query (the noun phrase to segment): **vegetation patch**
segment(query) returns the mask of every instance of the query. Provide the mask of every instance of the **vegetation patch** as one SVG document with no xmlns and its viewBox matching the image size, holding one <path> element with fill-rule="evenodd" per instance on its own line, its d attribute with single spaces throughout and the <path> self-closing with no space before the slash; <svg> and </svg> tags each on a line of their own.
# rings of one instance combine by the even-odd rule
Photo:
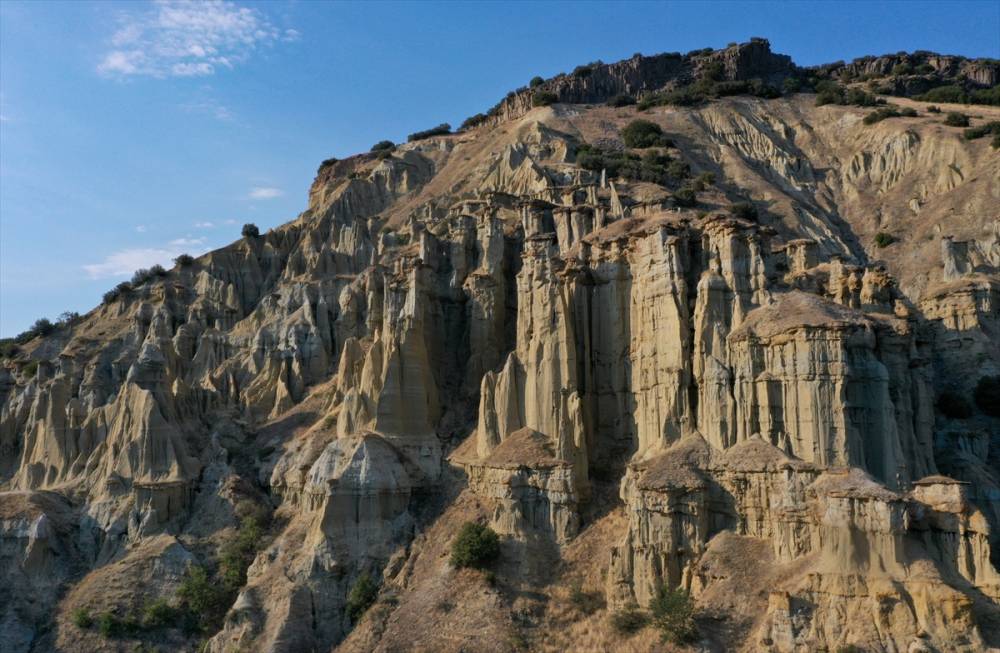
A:
<svg viewBox="0 0 1000 653">
<path fill-rule="evenodd" d="M 632 121 L 621 130 L 620 134 L 624 142 L 627 147 L 640 149 L 657 146 L 667 146 L 672 145 L 672 141 L 666 137 L 659 125 L 650 121 L 641 119 L 637 119 Z"/>
<path fill-rule="evenodd" d="M 608 100 L 606 104 L 612 107 L 622 107 L 634 105 L 636 104 L 636 100 L 633 96 L 625 94 L 619 94 L 614 96 L 613 96 Z"/>
<path fill-rule="evenodd" d="M 634 634 L 643 628 L 648 624 L 650 619 L 648 613 L 642 610 L 637 605 L 633 604 L 613 613 L 610 618 L 610 623 L 613 629 L 618 633 L 624 635 L 630 635 Z"/>
<path fill-rule="evenodd" d="M 548 106 L 558 102 L 558 95 L 551 91 L 539 90 L 532 93 L 532 107 L 539 107 Z"/>
<path fill-rule="evenodd" d="M 248 223 L 244 224 L 241 230 L 241 236 L 244 238 L 257 238 L 261 235 L 259 229 L 254 223 Z"/>
<path fill-rule="evenodd" d="M 451 564 L 457 568 L 484 568 L 491 564 L 499 555 L 500 551 L 498 534 L 487 526 L 472 522 L 465 522 L 452 544 L 451 557 Z"/>
<path fill-rule="evenodd" d="M 863 120 L 864 124 L 869 125 L 877 123 L 889 118 L 898 117 L 915 117 L 919 114 L 912 107 L 901 108 L 894 105 L 888 105 L 879 108 L 865 116 Z"/>
<path fill-rule="evenodd" d="M 990 134 L 996 135 L 1000 134 L 1000 121 L 990 121 L 982 125 L 966 129 L 963 133 L 963 137 L 967 140 L 974 140 Z"/>
<path fill-rule="evenodd" d="M 378 587 L 367 572 L 363 572 L 357 579 L 351 589 L 347 597 L 346 608 L 347 613 L 352 622 L 356 623 L 360 618 L 376 600 L 378 593 Z"/>
<path fill-rule="evenodd" d="M 429 129 L 409 134 L 407 138 L 408 142 L 418 141 L 437 136 L 449 135 L 451 132 L 451 126 L 447 123 L 442 123 L 439 125 Z"/>
<path fill-rule="evenodd" d="M 650 604 L 653 623 L 660 632 L 664 641 L 680 644 L 691 642 L 697 639 L 698 632 L 694 620 L 694 603 L 688 592 L 679 588 L 672 589 L 662 586 Z"/>
<path fill-rule="evenodd" d="M 758 220 L 759 214 L 757 207 L 753 204 L 749 202 L 740 202 L 731 205 L 729 208 L 729 213 L 734 216 L 745 220 L 754 221 Z"/>
<path fill-rule="evenodd" d="M 945 126 L 958 127 L 968 127 L 970 123 L 967 115 L 959 112 L 949 112 L 946 116 L 944 122 Z"/>
<path fill-rule="evenodd" d="M 603 595 L 598 592 L 588 592 L 584 591 L 580 582 L 576 582 L 571 586 L 569 599 L 574 608 L 581 613 L 585 615 L 590 615 L 604 607 L 605 603 Z"/>
<path fill-rule="evenodd" d="M 886 232 L 880 232 L 875 235 L 873 240 L 876 247 L 880 248 L 884 248 L 896 242 L 896 238 L 890 234 Z"/>
</svg>

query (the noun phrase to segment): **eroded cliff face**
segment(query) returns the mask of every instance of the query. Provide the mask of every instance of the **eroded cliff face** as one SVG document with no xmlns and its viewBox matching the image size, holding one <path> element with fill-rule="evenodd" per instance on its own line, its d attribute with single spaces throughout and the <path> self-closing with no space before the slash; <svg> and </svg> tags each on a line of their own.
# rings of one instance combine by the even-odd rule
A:
<svg viewBox="0 0 1000 653">
<path fill-rule="evenodd" d="M 207 644 L 209 650 L 510 650 L 524 643 L 530 650 L 650 650 L 657 638 L 649 631 L 629 639 L 607 627 L 607 614 L 634 603 L 645 607 L 662 585 L 684 587 L 697 600 L 702 646 L 719 650 L 802 651 L 853 645 L 877 651 L 976 650 L 999 646 L 1000 421 L 976 409 L 962 418 L 934 409 L 944 391 L 970 396 L 979 378 L 1000 373 L 999 158 L 984 139 L 969 142 L 928 113 L 864 126 L 856 108 L 814 106 L 808 95 L 771 100 L 731 98 L 692 108 L 657 108 L 644 113 L 678 143 L 663 152 L 714 178 L 691 209 L 672 199 L 680 183 L 630 180 L 579 167 L 577 151 L 584 142 L 621 149 L 619 130 L 636 116 L 636 109 L 577 104 L 535 108 L 519 94 L 507 100 L 492 125 L 400 146 L 388 159 L 365 154 L 321 165 L 305 212 L 285 226 L 210 253 L 97 308 L 72 327 L 34 341 L 0 370 L 0 553 L 15 588 L 0 600 L 4 651 L 117 647 L 72 622 L 74 609 L 136 611 L 148 600 L 173 597 L 186 569 L 202 565 L 212 574 L 250 505 L 273 515 Z M 730 79 L 788 75 L 792 63 L 757 43 L 702 59 L 636 58 L 558 82 L 563 101 L 599 102 L 616 93 L 655 89 L 717 61 Z M 446 548 L 463 521 L 488 522 L 503 538 L 498 583 L 449 568 Z M 380 585 L 379 603 L 358 623 L 348 615 L 348 594 L 366 574 Z M 554 606 L 575 581 L 604 596 L 604 606 L 583 614 Z M 732 216 L 730 204 L 750 200 L 760 209 L 757 218 Z M 876 230 L 898 235 L 884 252 L 871 243 Z M 173 648 L 196 647 L 181 631 L 168 630 Z M 124 571 L 142 576 L 132 591 L 117 580 Z M 553 629 L 571 633 L 569 642 L 537 635 Z"/>
</svg>

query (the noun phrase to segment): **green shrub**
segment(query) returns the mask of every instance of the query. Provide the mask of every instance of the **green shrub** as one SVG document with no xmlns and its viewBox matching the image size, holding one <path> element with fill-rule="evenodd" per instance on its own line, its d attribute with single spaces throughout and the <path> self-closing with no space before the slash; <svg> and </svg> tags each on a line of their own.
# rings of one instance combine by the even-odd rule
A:
<svg viewBox="0 0 1000 653">
<path fill-rule="evenodd" d="M 335 157 L 331 157 L 322 161 L 319 167 L 317 172 L 321 171 L 323 168 L 328 167 L 333 165 L 339 161 L 339 159 Z"/>
<path fill-rule="evenodd" d="M 458 535 L 452 543 L 451 562 L 456 568 L 472 567 L 483 568 L 487 566 L 497 558 L 500 551 L 498 534 L 487 526 L 472 522 L 467 522 L 462 527 Z"/>
<path fill-rule="evenodd" d="M 915 71 L 920 74 L 932 74 L 935 70 L 933 66 L 927 63 L 923 63 L 916 67 Z"/>
<path fill-rule="evenodd" d="M 963 132 L 963 135 L 966 140 L 974 140 L 989 134 L 1000 134 L 1000 121 L 991 121 L 976 127 L 970 127 Z"/>
<path fill-rule="evenodd" d="M 699 192 L 706 190 L 709 186 L 714 185 L 716 178 L 714 173 L 710 172 L 703 172 L 698 175 L 693 182 L 692 187 L 694 191 Z"/>
<path fill-rule="evenodd" d="M 690 166 L 685 162 L 679 160 L 675 160 L 670 162 L 667 168 L 667 174 L 674 179 L 687 179 L 690 175 Z"/>
<path fill-rule="evenodd" d="M 665 137 L 661 127 L 655 123 L 647 120 L 639 119 L 632 121 L 621 130 L 620 134 L 626 146 L 632 148 L 646 148 L 661 145 L 663 144 Z"/>
<path fill-rule="evenodd" d="M 788 77 L 783 81 L 782 86 L 785 92 L 790 94 L 799 92 L 802 88 L 802 84 L 800 80 L 794 77 Z"/>
<path fill-rule="evenodd" d="M 678 644 L 694 641 L 697 637 L 697 628 L 693 619 L 694 611 L 694 603 L 689 594 L 681 588 L 672 589 L 662 585 L 650 605 L 654 625 L 661 631 L 662 640 Z"/>
<path fill-rule="evenodd" d="M 844 103 L 848 105 L 865 107 L 878 105 L 878 99 L 873 95 L 857 88 L 849 88 L 844 97 Z"/>
<path fill-rule="evenodd" d="M 690 187 L 682 187 L 673 193 L 672 196 L 675 205 L 679 207 L 691 207 L 696 206 L 698 202 L 696 192 Z"/>
<path fill-rule="evenodd" d="M 465 131 L 476 127 L 486 122 L 489 116 L 482 113 L 478 113 L 464 120 L 460 126 L 459 131 Z"/>
<path fill-rule="evenodd" d="M 554 92 L 542 90 L 539 90 L 532 94 L 532 107 L 539 107 L 548 106 L 558 102 L 559 98 Z"/>
<path fill-rule="evenodd" d="M 610 622 L 614 630 L 620 634 L 629 635 L 634 634 L 646 626 L 649 622 L 649 618 L 648 614 L 636 605 L 632 604 L 612 614 L 610 618 Z"/>
<path fill-rule="evenodd" d="M 972 416 L 972 407 L 966 399 L 950 391 L 945 391 L 940 394 L 936 403 L 938 410 L 947 417 L 954 419 L 965 419 Z"/>
<path fill-rule="evenodd" d="M 995 105 L 1000 105 L 1000 85 L 987 89 L 979 89 L 971 91 L 968 98 L 970 103 L 974 104 Z"/>
<path fill-rule="evenodd" d="M 602 595 L 598 592 L 585 592 L 582 588 L 582 584 L 578 582 L 573 584 L 570 590 L 570 601 L 574 608 L 583 614 L 590 615 L 603 607 L 605 603 Z"/>
<path fill-rule="evenodd" d="M 148 629 L 153 629 L 168 628 L 176 624 L 178 620 L 177 610 L 162 598 L 146 604 L 143 609 L 142 624 L 143 628 Z"/>
<path fill-rule="evenodd" d="M 946 85 L 933 88 L 925 93 L 916 96 L 915 99 L 923 101 L 941 103 L 966 103 L 967 97 L 963 88 L 956 85 Z"/>
<path fill-rule="evenodd" d="M 72 611 L 71 618 L 72 623 L 77 627 L 83 629 L 88 629 L 92 626 L 94 621 L 89 611 L 83 607 L 79 607 Z"/>
<path fill-rule="evenodd" d="M 1000 149 L 1000 133 L 995 133 L 991 141 L 991 147 L 994 149 Z"/>
<path fill-rule="evenodd" d="M 408 135 L 407 140 L 410 142 L 418 141 L 437 136 L 447 135 L 451 133 L 451 126 L 447 123 L 441 123 L 440 125 L 426 130 L 416 132 Z"/>
<path fill-rule="evenodd" d="M 112 612 L 108 611 L 104 611 L 97 617 L 96 622 L 98 632 L 103 636 L 107 638 L 120 638 L 133 636 L 139 633 L 141 629 L 137 620 L 130 615 L 123 618 L 120 618 Z"/>
<path fill-rule="evenodd" d="M 625 94 L 619 94 L 612 97 L 607 101 L 607 105 L 613 107 L 623 107 L 637 104 L 633 96 Z"/>
<path fill-rule="evenodd" d="M 194 258 L 187 254 L 182 254 L 177 257 L 174 260 L 175 265 L 182 267 L 188 267 L 194 264 Z"/>
<path fill-rule="evenodd" d="M 959 112 L 949 112 L 946 116 L 944 122 L 945 126 L 958 127 L 969 127 L 969 117 Z"/>
<path fill-rule="evenodd" d="M 29 360 L 21 369 L 23 375 L 27 378 L 33 378 L 36 376 L 38 367 L 39 364 L 37 360 Z"/>
<path fill-rule="evenodd" d="M 367 573 L 363 573 L 357 578 L 348 595 L 346 605 L 347 613 L 352 622 L 357 622 L 360 618 L 375 601 L 378 593 L 378 589 L 375 583 Z"/>
<path fill-rule="evenodd" d="M 874 238 L 874 243 L 879 249 L 887 247 L 896 241 L 895 237 L 888 233 L 884 232 L 878 232 Z"/>
<path fill-rule="evenodd" d="M 153 276 L 150 270 L 144 268 L 140 268 L 134 272 L 130 282 L 135 288 L 143 285 L 152 279 Z"/>
<path fill-rule="evenodd" d="M 248 223 L 243 225 L 241 232 L 242 238 L 257 238 L 261 235 L 259 229 L 254 223 Z"/>
<path fill-rule="evenodd" d="M 113 613 L 105 611 L 98 615 L 96 622 L 97 622 L 98 633 L 107 638 L 113 637 L 118 634 L 118 621 Z"/>
<path fill-rule="evenodd" d="M 378 142 L 371 147 L 371 152 L 375 153 L 383 151 L 387 151 L 391 152 L 396 149 L 396 144 L 389 140 L 383 140 Z"/>
<path fill-rule="evenodd" d="M 893 105 L 882 107 L 867 115 L 863 120 L 864 124 L 868 125 L 873 124 L 892 117 L 917 117 L 917 112 L 911 108 L 899 108 Z"/>
<path fill-rule="evenodd" d="M 545 80 L 541 76 L 536 76 L 531 79 L 529 83 L 529 87 L 533 89 L 543 84 Z"/>
<path fill-rule="evenodd" d="M 246 570 L 252 562 L 263 538 L 263 529 L 260 516 L 250 515 L 241 519 L 240 527 L 235 537 L 227 541 L 220 547 L 219 570 L 224 586 L 231 591 L 235 591 L 246 583 Z"/>
<path fill-rule="evenodd" d="M 926 108 L 928 113 L 940 113 L 941 109 L 935 105 L 931 105 Z"/>
<path fill-rule="evenodd" d="M 747 202 L 740 202 L 731 205 L 729 208 L 729 213 L 734 216 L 741 219 L 754 221 L 758 219 L 759 215 L 757 207 L 751 203 Z"/>
<path fill-rule="evenodd" d="M 154 264 L 149 270 L 149 274 L 153 277 L 162 278 L 167 277 L 169 273 L 163 266 L 158 264 Z"/>
<path fill-rule="evenodd" d="M 892 70 L 892 75 L 896 76 L 907 75 L 913 73 L 913 67 L 909 64 L 904 62 L 899 64 L 895 65 Z"/>
<path fill-rule="evenodd" d="M 576 163 L 582 168 L 596 172 L 605 170 L 610 177 L 618 177 L 638 181 L 646 181 L 664 185 L 669 177 L 667 167 L 673 160 L 670 156 L 655 150 L 648 150 L 641 157 L 637 154 L 625 151 L 606 150 L 586 144 L 582 144 L 577 147 Z M 668 138 L 664 142 L 670 142 Z"/>
<path fill-rule="evenodd" d="M 12 358 L 20 352 L 20 348 L 13 338 L 0 339 L 0 358 Z"/>
<path fill-rule="evenodd" d="M 189 569 L 178 590 L 178 594 L 182 607 L 192 614 L 203 624 L 211 623 L 221 617 L 228 608 L 231 596 L 223 586 L 213 581 L 202 567 L 194 566 Z"/>
<path fill-rule="evenodd" d="M 976 404 L 983 413 L 995 417 L 1000 417 L 1000 376 L 986 376 L 979 379 L 974 392 L 974 399 Z"/>
</svg>

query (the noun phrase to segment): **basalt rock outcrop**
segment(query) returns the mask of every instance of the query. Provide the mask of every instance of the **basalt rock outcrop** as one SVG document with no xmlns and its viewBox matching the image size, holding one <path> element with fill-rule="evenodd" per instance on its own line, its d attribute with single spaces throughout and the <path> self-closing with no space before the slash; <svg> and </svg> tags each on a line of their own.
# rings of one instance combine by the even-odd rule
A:
<svg viewBox="0 0 1000 653">
<path fill-rule="evenodd" d="M 707 75 L 777 84 L 804 71 L 759 39 L 719 51 L 637 57 L 542 81 L 560 102 L 532 108 L 532 88 L 511 94 L 478 128 L 399 145 L 389 156 L 362 154 L 321 164 L 301 216 L 262 235 L 244 238 L 112 297 L 83 317 L 27 343 L 0 366 L 0 565 L 13 590 L 0 599 L 3 650 L 104 650 L 166 642 L 175 650 L 197 650 L 198 639 L 173 624 L 103 638 L 80 617 L 81 610 L 127 616 L 160 598 L 184 611 L 183 584 L 196 567 L 225 589 L 220 613 L 199 626 L 210 651 L 654 650 L 659 637 L 649 629 L 628 637 L 609 627 L 609 615 L 634 605 L 644 610 L 664 585 L 691 592 L 702 649 L 788 652 L 853 647 L 873 651 L 978 651 L 1000 646 L 1000 417 L 973 397 L 982 379 L 1000 374 L 999 157 L 986 138 L 969 140 L 926 111 L 865 126 L 863 108 L 816 105 L 808 93 L 772 99 L 733 96 L 690 107 L 656 107 L 643 113 L 671 139 L 655 151 L 676 164 L 669 175 L 649 174 L 652 159 L 625 147 L 620 130 L 639 115 L 635 107 L 605 107 L 609 97 L 667 91 Z M 447 548 L 465 521 L 488 523 L 501 537 L 501 557 L 490 574 L 451 567 Z M 991 84 L 991 63 L 918 55 L 941 76 L 965 74 L 973 85 Z M 583 145 L 634 154 L 638 175 L 581 165 Z M 855 62 L 847 76 L 891 72 L 899 60 Z M 975 122 L 997 119 L 997 110 L 983 106 Z M 694 207 L 680 190 L 698 185 Z"/>
</svg>

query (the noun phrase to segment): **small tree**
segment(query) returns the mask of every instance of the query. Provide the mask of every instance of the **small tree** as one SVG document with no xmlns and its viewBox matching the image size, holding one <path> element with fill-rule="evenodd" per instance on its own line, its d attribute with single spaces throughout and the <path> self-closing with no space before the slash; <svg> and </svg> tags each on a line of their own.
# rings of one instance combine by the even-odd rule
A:
<svg viewBox="0 0 1000 653">
<path fill-rule="evenodd" d="M 360 618 L 375 601 L 378 593 L 378 589 L 375 583 L 367 573 L 362 573 L 355 582 L 348 595 L 346 605 L 347 613 L 352 622 L 357 622 Z"/>
<path fill-rule="evenodd" d="M 558 102 L 558 95 L 551 91 L 537 90 L 532 96 L 532 106 L 537 107 L 549 106 L 550 105 Z"/>
<path fill-rule="evenodd" d="M 944 123 L 945 125 L 955 127 L 969 127 L 969 117 L 959 112 L 949 112 L 946 116 Z"/>
<path fill-rule="evenodd" d="M 83 607 L 77 607 L 71 614 L 71 619 L 74 625 L 85 630 L 90 628 L 93 624 L 93 619 L 89 612 L 90 611 Z"/>
<path fill-rule="evenodd" d="M 396 149 L 396 145 L 392 141 L 388 140 L 382 140 L 372 146 L 371 151 L 372 152 L 388 151 L 390 152 Z"/>
<path fill-rule="evenodd" d="M 531 79 L 529 83 L 529 87 L 533 89 L 540 86 L 544 83 L 544 79 L 540 76 L 536 76 Z"/>
<path fill-rule="evenodd" d="M 172 626 L 177 620 L 176 610 L 165 600 L 161 598 L 146 604 L 143 611 L 142 624 L 144 628 L 151 629 L 167 628 Z"/>
<path fill-rule="evenodd" d="M 876 247 L 880 248 L 885 248 L 894 243 L 896 239 L 890 234 L 885 232 L 880 232 L 875 235 L 874 240 Z"/>
<path fill-rule="evenodd" d="M 663 640 L 679 644 L 693 641 L 697 636 L 697 628 L 693 619 L 694 611 L 694 604 L 689 594 L 680 588 L 672 589 L 661 586 L 656 596 L 650 604 L 654 625 L 660 630 Z"/>
<path fill-rule="evenodd" d="M 456 568 L 471 567 L 481 568 L 485 567 L 495 560 L 499 554 L 499 538 L 496 532 L 486 526 L 472 522 L 466 522 L 462 527 L 452 546 L 451 562 Z"/>
<path fill-rule="evenodd" d="M 730 206 L 729 212 L 734 216 L 742 219 L 754 221 L 760 216 L 756 207 L 756 206 L 748 202 L 740 202 Z"/>
<path fill-rule="evenodd" d="M 259 228 L 255 224 L 251 223 L 247 223 L 242 227 L 241 234 L 243 238 L 258 238 L 260 235 Z"/>
<path fill-rule="evenodd" d="M 676 206 L 681 207 L 692 207 L 697 205 L 697 196 L 695 191 L 690 187 L 684 187 L 674 192 L 672 197 Z"/>
<path fill-rule="evenodd" d="M 644 148 L 661 145 L 664 139 L 664 135 L 661 127 L 655 123 L 647 120 L 639 119 L 632 121 L 621 130 L 621 136 L 626 146 L 632 148 Z"/>
<path fill-rule="evenodd" d="M 194 264 L 194 258 L 188 254 L 181 254 L 173 260 L 175 264 L 180 267 L 188 267 Z"/>
</svg>

